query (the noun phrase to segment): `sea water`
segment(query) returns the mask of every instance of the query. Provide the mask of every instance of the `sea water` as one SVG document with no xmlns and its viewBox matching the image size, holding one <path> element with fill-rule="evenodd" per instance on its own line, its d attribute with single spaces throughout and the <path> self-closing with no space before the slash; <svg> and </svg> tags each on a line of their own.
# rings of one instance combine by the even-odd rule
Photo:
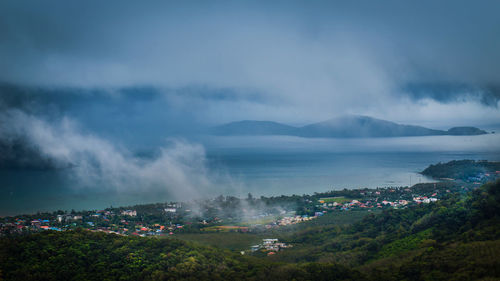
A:
<svg viewBox="0 0 500 281">
<path fill-rule="evenodd" d="M 419 173 L 429 165 L 454 160 L 466 159 L 500 161 L 500 134 L 489 134 L 480 136 L 447 136 L 359 139 L 310 139 L 294 137 L 213 137 L 197 139 L 206 148 L 206 165 L 211 174 L 215 175 L 210 190 L 200 190 L 200 194 L 207 196 L 227 195 L 244 196 L 251 192 L 253 196 L 267 196 L 299 194 L 308 194 L 346 188 L 404 186 L 433 181 Z M 111 206 L 122 206 L 176 200 L 188 200 L 192 198 L 176 198 L 167 190 L 161 188 L 145 191 L 140 188 L 125 191 L 100 185 L 82 187 L 71 174 L 71 169 L 55 170 L 13 170 L 5 169 L 0 171 L 0 215 L 11 215 L 41 211 L 65 210 L 100 209 Z"/>
</svg>

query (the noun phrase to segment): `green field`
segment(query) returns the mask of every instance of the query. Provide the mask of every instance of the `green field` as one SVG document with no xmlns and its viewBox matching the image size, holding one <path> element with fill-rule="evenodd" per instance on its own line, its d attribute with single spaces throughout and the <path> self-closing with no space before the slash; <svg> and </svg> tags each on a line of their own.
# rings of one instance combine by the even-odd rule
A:
<svg viewBox="0 0 500 281">
<path fill-rule="evenodd" d="M 269 238 L 269 234 L 238 233 L 236 232 L 221 232 L 217 233 L 210 233 L 194 234 L 190 233 L 182 234 L 177 234 L 172 237 L 180 240 L 196 242 L 205 245 L 209 245 L 221 248 L 238 251 L 243 251 L 249 250 L 252 245 L 259 244 L 263 238 Z"/>
<path fill-rule="evenodd" d="M 272 215 L 273 216 L 267 216 L 262 218 L 244 221 L 240 223 L 236 224 L 242 226 L 247 226 L 256 225 L 258 224 L 263 225 L 271 223 L 277 220 L 280 217 L 276 216 Z"/>
<path fill-rule="evenodd" d="M 212 226 L 206 227 L 201 229 L 201 231 L 208 232 L 237 232 L 242 230 L 244 231 L 248 230 L 248 227 L 244 227 L 236 225 L 219 225 L 217 226 Z"/>
<path fill-rule="evenodd" d="M 319 200 L 325 201 L 323 202 L 326 203 L 333 203 L 335 202 L 341 204 L 348 202 L 350 202 L 353 200 L 359 200 L 359 198 L 347 198 L 343 196 L 338 196 L 340 197 L 330 197 L 320 198 Z"/>
<path fill-rule="evenodd" d="M 239 251 L 248 250 L 253 245 L 260 243 L 263 238 L 277 238 L 282 239 L 294 234 L 295 232 L 305 228 L 312 227 L 330 225 L 348 225 L 362 220 L 366 215 L 378 212 L 371 212 L 362 210 L 364 211 L 353 211 L 328 213 L 316 219 L 301 223 L 268 231 L 265 233 L 242 233 L 234 231 L 230 231 L 233 229 L 215 231 L 219 228 L 224 226 L 214 226 L 207 228 L 213 231 L 208 231 L 205 233 L 181 233 L 171 237 L 182 240 L 196 242 L 205 245 L 210 245 L 231 250 Z"/>
<path fill-rule="evenodd" d="M 327 213 L 321 216 L 316 219 L 312 220 L 299 224 L 300 226 L 307 227 L 311 226 L 338 225 L 345 225 L 355 223 L 363 219 L 367 215 L 372 213 L 375 214 L 381 211 L 377 210 L 370 212 L 366 210 L 361 210 L 359 211 L 347 211 Z"/>
</svg>

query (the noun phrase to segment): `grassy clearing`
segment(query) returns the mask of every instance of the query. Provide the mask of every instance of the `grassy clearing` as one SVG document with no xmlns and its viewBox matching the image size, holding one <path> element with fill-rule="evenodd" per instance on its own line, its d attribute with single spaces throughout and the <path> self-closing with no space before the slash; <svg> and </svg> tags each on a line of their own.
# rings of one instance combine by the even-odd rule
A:
<svg viewBox="0 0 500 281">
<path fill-rule="evenodd" d="M 358 211 L 349 211 L 335 212 L 327 213 L 321 216 L 316 219 L 299 224 L 298 225 L 305 227 L 315 226 L 336 225 L 345 225 L 354 223 L 359 221 L 363 219 L 366 215 L 371 214 L 375 214 L 381 211 L 379 210 L 375 210 L 370 212 L 366 210 L 362 210 Z"/>
<path fill-rule="evenodd" d="M 237 225 L 244 226 L 259 225 L 257 224 L 264 225 L 269 224 L 275 221 L 280 217 L 278 216 L 269 216 L 261 218 L 258 219 L 245 221 L 240 223 Z"/>
<path fill-rule="evenodd" d="M 220 232 L 218 233 L 213 233 L 191 234 L 188 233 L 175 235 L 174 239 L 175 238 L 182 240 L 196 242 L 205 245 L 209 245 L 221 248 L 238 251 L 249 250 L 251 246 L 257 244 L 261 242 L 263 238 L 270 238 L 265 234 L 242 233 L 232 232 Z"/>
<path fill-rule="evenodd" d="M 246 233 L 236 232 L 242 227 L 233 225 L 231 226 L 213 226 L 205 228 L 204 233 L 182 233 L 174 235 L 173 238 L 196 242 L 205 245 L 209 245 L 236 251 L 246 251 L 253 245 L 260 243 L 265 238 L 276 238 L 283 239 L 302 229 L 310 227 L 330 225 L 345 225 L 354 223 L 361 220 L 365 216 L 372 213 L 364 210 L 362 211 L 353 211 L 328 213 L 316 219 L 309 221 L 275 229 L 265 233 Z"/>
<path fill-rule="evenodd" d="M 359 200 L 359 198 L 347 198 L 343 196 L 338 196 L 340 197 L 330 197 L 320 198 L 319 201 L 323 203 L 333 203 L 335 202 L 341 204 L 348 202 L 350 202 L 353 200 Z"/>
<path fill-rule="evenodd" d="M 226 232 L 243 231 L 247 231 L 248 229 L 248 227 L 235 225 L 223 225 L 221 226 L 213 226 L 202 228 L 201 230 L 205 232 Z"/>
</svg>

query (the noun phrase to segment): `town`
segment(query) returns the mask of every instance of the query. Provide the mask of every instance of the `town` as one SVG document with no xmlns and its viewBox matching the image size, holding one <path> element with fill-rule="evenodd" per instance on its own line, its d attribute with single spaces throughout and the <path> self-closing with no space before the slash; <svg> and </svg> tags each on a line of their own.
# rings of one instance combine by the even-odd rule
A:
<svg viewBox="0 0 500 281">
<path fill-rule="evenodd" d="M 262 232 L 312 220 L 331 212 L 345 212 L 356 210 L 370 211 L 391 208 L 405 208 L 412 205 L 431 203 L 437 201 L 451 193 L 465 193 L 474 186 L 459 184 L 453 181 L 424 184 L 418 184 L 411 187 L 393 187 L 389 188 L 340 190 L 310 195 L 300 195 L 254 198 L 250 195 L 243 199 L 230 196 L 185 203 L 175 202 L 141 205 L 90 211 L 60 211 L 0 218 L 0 235 L 34 232 L 48 230 L 61 231 L 81 228 L 89 230 L 123 235 L 142 236 L 170 236 L 179 233 L 200 233 L 212 231 Z"/>
<path fill-rule="evenodd" d="M 14 216 L 0 217 L 0 236 L 29 233 L 49 230 L 60 231 L 83 229 L 95 232 L 103 232 L 126 236 L 172 236 L 183 233 L 238 232 L 264 233 L 314 220 L 326 214 L 355 211 L 373 212 L 388 209 L 406 208 L 422 204 L 431 204 L 455 194 L 464 194 L 476 188 L 482 183 L 500 178 L 500 164 L 496 162 L 462 160 L 431 165 L 421 173 L 436 179 L 435 183 L 422 183 L 411 186 L 377 188 L 373 189 L 365 188 L 334 190 L 322 193 L 268 197 L 262 196 L 256 199 L 250 192 L 246 198 L 221 195 L 215 198 L 182 202 L 170 202 L 86 211 L 59 211 Z M 282 245 L 278 248 L 286 248 Z"/>
</svg>

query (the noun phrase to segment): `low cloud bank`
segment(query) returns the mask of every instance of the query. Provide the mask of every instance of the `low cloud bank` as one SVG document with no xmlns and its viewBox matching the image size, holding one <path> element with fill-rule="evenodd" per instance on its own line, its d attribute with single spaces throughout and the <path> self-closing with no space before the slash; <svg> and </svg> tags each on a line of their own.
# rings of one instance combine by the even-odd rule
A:
<svg viewBox="0 0 500 281">
<path fill-rule="evenodd" d="M 25 152 L 25 158 L 19 158 L 15 155 L 7 160 L 5 155 L 0 157 L 4 165 L 9 165 L 8 161 L 25 161 L 27 165 L 43 165 L 35 168 L 68 168 L 69 174 L 77 179 L 82 187 L 102 186 L 119 191 L 147 191 L 165 189 L 177 199 L 204 196 L 213 185 L 218 176 L 211 173 L 207 167 L 205 151 L 203 146 L 178 139 L 168 140 L 166 145 L 158 149 L 153 157 L 138 157 L 124 147 L 89 133 L 85 133 L 76 123 L 68 118 L 62 118 L 58 120 L 49 122 L 44 119 L 17 109 L 10 109 L 0 113 L 0 142 L 5 151 L 18 151 L 21 145 Z M 37 162 L 29 162 L 36 154 Z"/>
</svg>

